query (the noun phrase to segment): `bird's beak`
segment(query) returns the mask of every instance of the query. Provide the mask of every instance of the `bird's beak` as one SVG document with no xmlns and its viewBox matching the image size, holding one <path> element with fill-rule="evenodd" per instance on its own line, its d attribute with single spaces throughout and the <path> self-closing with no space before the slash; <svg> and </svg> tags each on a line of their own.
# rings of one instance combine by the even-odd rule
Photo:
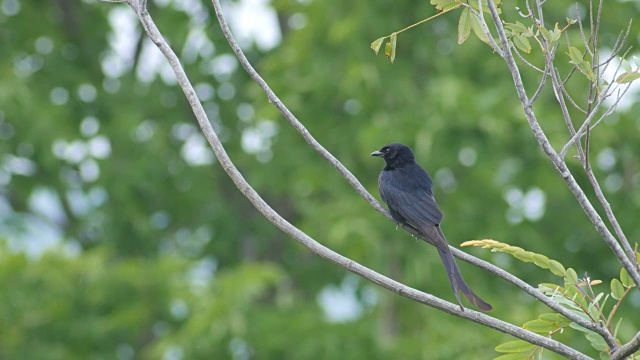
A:
<svg viewBox="0 0 640 360">
<path fill-rule="evenodd" d="M 378 156 L 383 157 L 384 155 L 385 154 L 379 151 L 375 151 L 373 152 L 369 155 L 374 156 Z"/>
</svg>

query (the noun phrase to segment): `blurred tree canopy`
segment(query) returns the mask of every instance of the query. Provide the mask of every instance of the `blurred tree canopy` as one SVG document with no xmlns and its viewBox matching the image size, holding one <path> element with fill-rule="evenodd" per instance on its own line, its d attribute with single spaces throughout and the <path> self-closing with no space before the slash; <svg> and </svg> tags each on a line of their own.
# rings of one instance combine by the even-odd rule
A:
<svg viewBox="0 0 640 360">
<path fill-rule="evenodd" d="M 495 356 L 494 346 L 509 337 L 382 291 L 313 254 L 285 236 L 254 210 L 217 165 L 168 66 L 142 32 L 133 12 L 126 5 L 95 2 L 0 0 L 0 16 L 0 359 L 162 358 L 167 359 L 292 359 L 487 358 Z M 380 163 L 368 155 L 390 141 L 413 146 L 417 159 L 435 178 L 437 199 L 445 215 L 443 227 L 452 246 L 470 239 L 491 238 L 553 257 L 595 279 L 617 277 L 619 265 L 540 150 L 525 121 L 504 63 L 476 38 L 457 46 L 457 18 L 444 16 L 400 35 L 395 64 L 371 53 L 369 42 L 436 13 L 428 1 L 350 1 L 276 0 L 268 4 L 252 1 L 227 3 L 234 31 L 252 27 L 245 11 L 260 5 L 255 24 L 270 19 L 277 27 L 276 43 L 265 43 L 246 36 L 243 45 L 254 66 L 315 137 L 340 160 L 375 194 Z M 150 0 L 150 12 L 180 58 L 230 155 L 250 183 L 287 219 L 332 249 L 411 286 L 453 300 L 449 284 L 434 249 L 383 221 L 322 158 L 286 123 L 239 66 L 221 35 L 210 2 L 197 0 Z M 629 239 L 638 239 L 637 210 L 640 206 L 640 123 L 636 92 L 627 103 L 592 134 L 592 154 L 600 180 Z M 495 309 L 492 315 L 519 324 L 544 308 L 504 282 L 461 263 L 466 279 Z M 602 23 L 602 44 L 612 46 L 619 31 L 640 14 L 638 1 L 606 1 Z M 567 130 L 549 89 L 536 105 L 539 120 L 556 148 L 566 143 Z M 472 248 L 468 250 L 534 284 L 551 280 L 549 273 L 499 254 Z M 639 321 L 640 296 L 636 290 L 622 310 L 621 338 L 627 339 Z M 557 21 L 576 14 L 574 2 L 549 2 Z M 589 344 L 577 333 L 557 337 L 584 352 Z M 639 46 L 640 23 L 632 25 L 630 45 Z M 576 160 L 575 172 L 584 188 L 590 188 Z M 536 84 L 537 73 L 523 73 L 524 79 Z M 515 4 L 507 3 L 502 9 L 513 13 Z"/>
</svg>

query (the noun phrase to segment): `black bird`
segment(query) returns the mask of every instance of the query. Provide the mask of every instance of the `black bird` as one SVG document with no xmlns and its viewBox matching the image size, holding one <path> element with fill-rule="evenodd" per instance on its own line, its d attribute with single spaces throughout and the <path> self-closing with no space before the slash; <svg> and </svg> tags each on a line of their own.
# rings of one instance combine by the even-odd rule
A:
<svg viewBox="0 0 640 360">
<path fill-rule="evenodd" d="M 408 146 L 400 143 L 393 143 L 383 147 L 381 150 L 373 152 L 370 156 L 381 156 L 385 161 L 386 165 L 380 175 L 378 182 L 380 193 L 382 200 L 386 203 L 393 218 L 397 223 L 410 226 L 418 230 L 426 240 L 436 247 L 444 265 L 455 295 L 461 309 L 464 310 L 460 298 L 460 292 L 474 305 L 483 311 L 492 311 L 492 306 L 484 301 L 473 292 L 464 280 L 453 256 L 440 226 L 443 216 L 434 198 L 432 190 L 433 183 L 427 172 L 415 162 L 414 154 Z"/>
</svg>

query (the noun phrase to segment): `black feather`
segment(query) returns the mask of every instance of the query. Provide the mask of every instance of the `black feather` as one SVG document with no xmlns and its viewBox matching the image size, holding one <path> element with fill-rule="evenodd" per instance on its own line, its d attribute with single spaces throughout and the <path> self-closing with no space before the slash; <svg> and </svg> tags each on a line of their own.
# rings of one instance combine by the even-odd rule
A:
<svg viewBox="0 0 640 360">
<path fill-rule="evenodd" d="M 388 206 L 390 212 L 395 221 L 401 224 L 408 224 L 415 228 L 424 236 L 427 241 L 436 246 L 447 273 L 458 302 L 463 310 L 460 298 L 460 291 L 474 305 L 484 311 L 490 311 L 492 307 L 477 296 L 469 287 L 464 280 L 442 231 L 440 225 L 443 215 L 436 202 L 432 192 L 433 182 L 427 172 L 415 162 L 415 158 L 411 149 L 405 145 L 398 143 L 394 143 L 386 146 L 370 155 L 383 157 L 385 161 L 385 167 L 379 177 L 378 184 L 382 199 Z"/>
</svg>

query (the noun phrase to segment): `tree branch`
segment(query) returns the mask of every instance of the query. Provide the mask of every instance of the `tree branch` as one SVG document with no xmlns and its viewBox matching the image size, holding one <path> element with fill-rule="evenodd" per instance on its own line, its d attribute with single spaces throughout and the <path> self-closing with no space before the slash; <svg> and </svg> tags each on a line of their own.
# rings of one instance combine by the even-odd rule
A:
<svg viewBox="0 0 640 360">
<path fill-rule="evenodd" d="M 611 353 L 611 360 L 617 360 L 626 359 L 630 355 L 636 352 L 640 347 L 640 332 L 638 332 L 631 341 L 626 344 L 622 346 L 616 351 Z"/>
<path fill-rule="evenodd" d="M 261 88 L 271 102 L 314 149 L 335 167 L 353 188 L 375 209 L 391 221 L 394 221 L 388 211 L 371 195 L 351 172 L 319 143 L 281 101 L 250 63 L 234 38 L 226 22 L 218 0 L 213 0 L 213 5 L 223 33 L 241 65 L 249 75 Z M 576 323 L 601 335 L 611 347 L 616 344 L 615 339 L 602 324 L 590 322 L 563 307 L 517 277 L 494 265 L 470 255 L 454 247 L 450 247 L 454 256 L 464 261 L 482 268 L 514 285 L 541 302 Z M 400 225 L 403 229 L 415 237 L 428 242 L 421 234 L 412 227 Z M 543 84 L 547 76 L 543 76 Z"/>
<path fill-rule="evenodd" d="M 600 1 L 596 21 L 595 28 L 591 28 L 590 42 L 585 42 L 584 44 L 588 52 L 592 57 L 592 67 L 596 72 L 596 80 L 590 82 L 590 86 L 588 103 L 587 118 L 581 128 L 592 129 L 590 124 L 595 114 L 608 95 L 615 90 L 614 81 L 608 84 L 601 96 L 597 96 L 596 87 L 601 77 L 601 71 L 597 71 L 599 64 L 597 64 L 598 51 L 597 46 L 598 40 L 598 36 L 597 32 L 599 28 L 602 8 L 602 1 Z M 619 242 L 626 253 L 627 258 L 631 261 L 635 263 L 635 254 L 618 221 L 596 178 L 592 168 L 587 165 L 587 155 L 579 140 L 574 142 L 578 153 L 579 159 L 595 192 L 597 198 L 604 210 L 607 217 L 615 232 Z M 572 139 L 576 137 L 577 133 L 572 121 L 566 104 L 564 100 L 564 95 L 572 102 L 576 108 L 584 112 L 573 101 L 567 92 L 563 82 L 560 81 L 560 77 L 556 68 L 551 65 L 551 70 L 552 85 L 554 92 Z M 546 54 L 548 62 L 552 63 L 554 59 L 554 53 L 550 52 Z M 606 111 L 605 115 L 610 114 L 617 104 L 621 97 L 619 96 L 615 104 Z M 591 108 L 595 100 L 596 104 L 593 109 Z M 589 48 L 593 45 L 593 49 Z"/>
<path fill-rule="evenodd" d="M 461 311 L 458 306 L 412 288 L 386 277 L 351 260 L 325 247 L 288 222 L 272 209 L 246 181 L 228 156 L 218 137 L 215 133 L 197 96 L 177 56 L 165 41 L 146 9 L 145 1 L 128 0 L 129 5 L 135 10 L 147 34 L 169 62 L 203 132 L 223 168 L 238 188 L 247 198 L 257 210 L 281 230 L 305 246 L 318 255 L 343 267 L 348 270 L 363 277 L 368 280 L 400 295 L 456 316 L 461 317 L 509 334 L 529 342 L 543 347 L 571 359 L 590 359 L 586 355 L 554 340 L 541 336 L 521 328 L 472 310 Z M 217 12 L 221 11 L 219 4 L 214 0 Z"/>
<path fill-rule="evenodd" d="M 584 192 L 578 184 L 563 160 L 554 150 L 541 127 L 533 111 L 531 103 L 526 94 L 519 70 L 510 49 L 505 31 L 493 0 L 488 0 L 488 6 L 498 33 L 504 53 L 504 58 L 512 77 L 527 120 L 539 145 L 552 162 L 586 214 L 609 247 L 633 280 L 636 285 L 640 285 L 640 274 L 634 265 L 626 255 L 624 251 L 608 229 L 586 196 Z"/>
</svg>

